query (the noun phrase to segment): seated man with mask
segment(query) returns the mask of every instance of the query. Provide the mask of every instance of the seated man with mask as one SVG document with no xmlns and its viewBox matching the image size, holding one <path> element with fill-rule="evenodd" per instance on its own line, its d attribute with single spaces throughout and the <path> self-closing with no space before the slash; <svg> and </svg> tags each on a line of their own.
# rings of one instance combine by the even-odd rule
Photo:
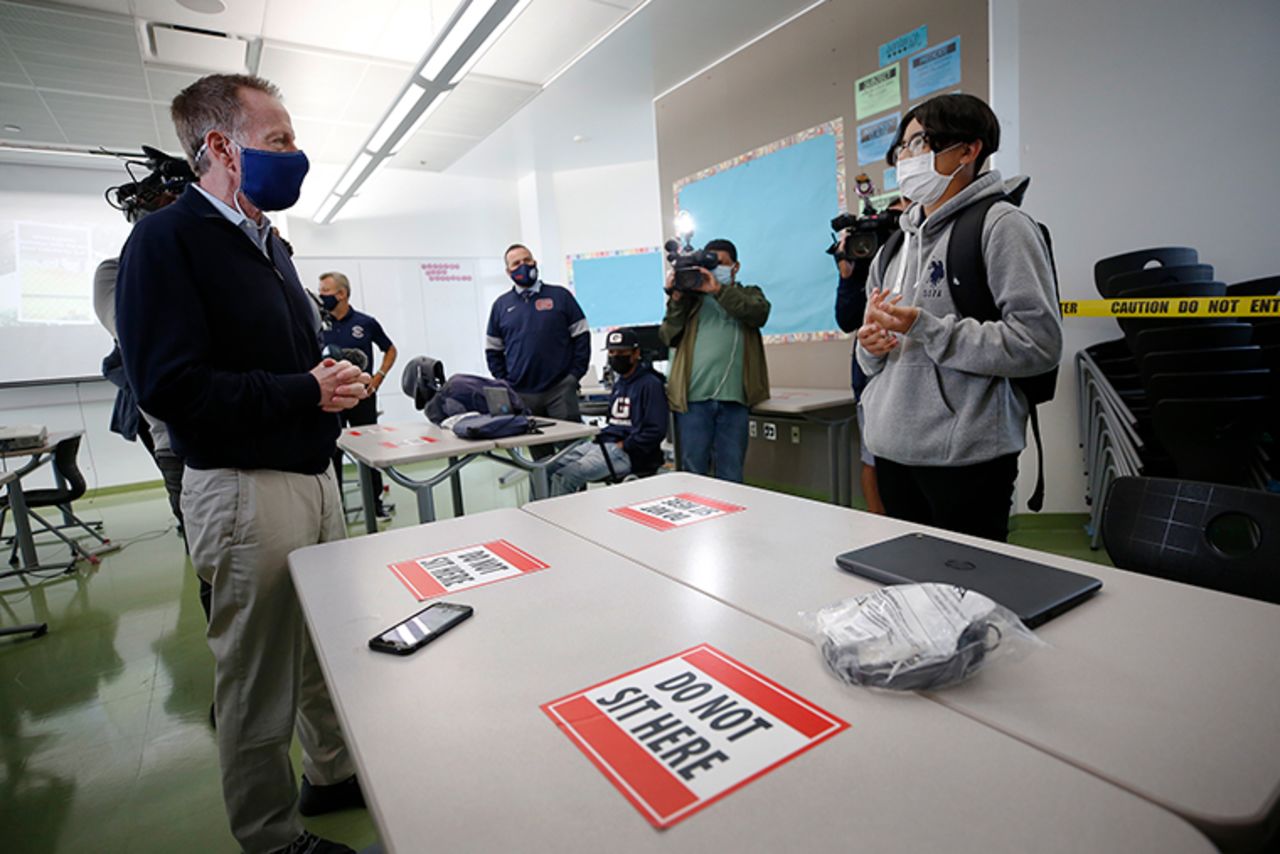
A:
<svg viewBox="0 0 1280 854">
<path fill-rule="evenodd" d="M 569 451 L 549 469 L 551 496 L 580 491 L 587 483 L 601 480 L 611 475 L 622 477 L 632 472 L 654 471 L 662 464 L 663 456 L 660 445 L 667 432 L 669 413 L 663 382 L 659 374 L 641 362 L 639 337 L 631 328 L 619 328 L 608 333 L 607 342 L 609 365 L 615 375 L 609 409 L 608 423 L 596 443 L 582 444 Z"/>
</svg>

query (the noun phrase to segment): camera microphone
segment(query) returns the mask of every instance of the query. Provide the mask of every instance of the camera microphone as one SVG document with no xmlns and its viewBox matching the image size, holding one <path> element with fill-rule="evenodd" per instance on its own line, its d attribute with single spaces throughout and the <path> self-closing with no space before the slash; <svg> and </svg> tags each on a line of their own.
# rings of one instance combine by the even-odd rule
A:
<svg viewBox="0 0 1280 854">
<path fill-rule="evenodd" d="M 369 364 L 368 358 L 364 352 L 355 348 L 342 348 L 335 345 L 326 345 L 321 352 L 321 357 L 341 361 L 345 360 L 363 371 L 367 371 Z"/>
</svg>

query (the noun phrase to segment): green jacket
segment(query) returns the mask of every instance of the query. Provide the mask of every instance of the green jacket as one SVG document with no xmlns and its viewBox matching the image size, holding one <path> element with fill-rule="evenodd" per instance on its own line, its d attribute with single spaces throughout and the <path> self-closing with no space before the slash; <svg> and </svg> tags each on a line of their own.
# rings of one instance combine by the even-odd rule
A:
<svg viewBox="0 0 1280 854">
<path fill-rule="evenodd" d="M 759 286 L 734 284 L 722 287 L 715 297 L 724 311 L 744 326 L 744 388 L 748 407 L 752 406 L 770 397 L 766 357 L 760 330 L 768 319 L 772 307 Z M 670 408 L 675 412 L 686 412 L 698 323 L 698 310 L 703 302 L 687 292 L 679 301 L 669 296 L 665 316 L 660 328 L 662 342 L 676 349 L 667 386 Z"/>
</svg>

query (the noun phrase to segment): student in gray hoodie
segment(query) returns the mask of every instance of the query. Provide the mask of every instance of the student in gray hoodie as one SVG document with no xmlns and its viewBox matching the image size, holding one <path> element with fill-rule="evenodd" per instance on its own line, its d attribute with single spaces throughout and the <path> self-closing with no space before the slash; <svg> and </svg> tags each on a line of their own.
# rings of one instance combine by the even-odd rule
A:
<svg viewBox="0 0 1280 854">
<path fill-rule="evenodd" d="M 882 275 L 875 262 L 867 283 L 868 305 L 856 348 L 859 364 L 870 379 L 862 397 L 866 416 L 864 441 L 875 457 L 881 495 L 889 516 L 1004 542 L 1019 454 L 1026 444 L 1027 400 L 1010 380 L 1042 373 L 1059 363 L 1062 335 L 1049 252 L 1036 222 L 1008 201 L 996 202 L 986 214 L 981 240 L 989 287 L 1002 318 L 986 322 L 959 316 L 950 290 L 954 285 L 945 264 L 955 216 L 971 203 L 1007 191 L 998 171 L 981 172 L 987 157 L 999 147 L 999 123 L 989 106 L 974 96 L 953 93 L 932 99 L 906 112 L 886 160 L 896 166 L 901 193 L 914 203 L 899 220 L 905 237 Z"/>
</svg>

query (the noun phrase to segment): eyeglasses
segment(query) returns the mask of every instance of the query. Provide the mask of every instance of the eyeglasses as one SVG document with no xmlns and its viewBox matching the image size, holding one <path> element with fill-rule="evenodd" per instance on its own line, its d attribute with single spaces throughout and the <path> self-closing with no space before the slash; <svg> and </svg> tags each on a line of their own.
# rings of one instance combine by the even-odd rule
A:
<svg viewBox="0 0 1280 854">
<path fill-rule="evenodd" d="M 914 157 L 923 153 L 930 147 L 927 134 L 923 131 L 918 131 L 893 149 L 894 163 L 905 156 Z"/>
</svg>

